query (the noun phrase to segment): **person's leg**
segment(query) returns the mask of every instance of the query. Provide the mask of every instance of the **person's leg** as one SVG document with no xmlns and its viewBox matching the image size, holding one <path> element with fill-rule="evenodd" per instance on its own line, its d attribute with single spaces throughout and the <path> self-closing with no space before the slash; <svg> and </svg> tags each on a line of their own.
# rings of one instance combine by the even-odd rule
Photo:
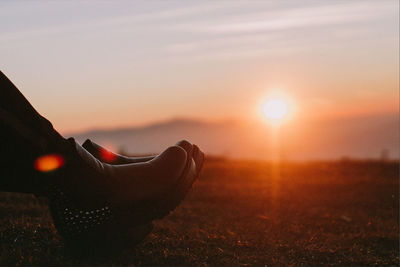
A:
<svg viewBox="0 0 400 267">
<path fill-rule="evenodd" d="M 0 107 L 4 110 L 8 112 L 17 118 L 29 128 L 41 133 L 42 135 L 54 140 L 54 142 L 61 142 L 65 141 L 57 131 L 55 131 L 51 123 L 37 112 L 35 109 L 23 95 L 11 81 L 0 71 Z"/>
<path fill-rule="evenodd" d="M 99 160 L 113 165 L 120 165 L 133 163 L 146 162 L 153 160 L 156 156 L 131 157 L 126 156 L 115 153 L 103 147 L 89 139 L 87 139 L 82 145 L 83 147 Z M 203 165 L 204 157 L 204 153 L 200 150 L 198 146 L 194 144 L 192 144 L 185 140 L 182 140 L 174 144 L 183 148 L 189 154 L 193 154 L 193 158 L 195 161 L 198 173 L 200 172 Z"/>
<path fill-rule="evenodd" d="M 155 165 L 136 165 L 129 169 L 125 168 L 119 177 L 109 177 L 108 183 L 93 170 L 94 165 L 88 169 L 78 158 L 86 151 L 82 151 L 70 158 L 62 151 L 51 151 L 59 154 L 66 158 L 66 166 L 49 173 L 43 173 L 33 168 L 33 162 L 41 155 L 50 152 L 34 141 L 42 138 L 32 131 L 11 114 L 0 108 L 0 125 L 2 130 L 0 134 L 0 164 L 1 168 L 0 191 L 5 191 L 40 194 L 45 195 L 50 198 L 50 205 L 55 224 L 60 233 L 71 246 L 75 246 L 76 242 L 90 246 L 105 240 L 115 240 L 114 244 L 122 242 L 129 244 L 142 240 L 151 230 L 152 226 L 151 222 L 154 218 L 152 214 L 146 211 L 147 204 L 139 208 L 140 212 L 132 212 L 137 204 L 133 202 L 116 204 L 112 200 L 113 190 L 116 194 L 126 191 L 133 194 L 137 187 L 141 187 L 140 183 L 133 183 L 128 187 L 126 183 L 119 191 L 115 191 L 126 174 L 131 173 L 146 180 L 149 174 L 146 170 L 156 171 L 158 166 L 164 162 L 163 158 L 170 159 L 170 152 L 162 153 Z M 117 172 L 109 167 L 103 167 L 109 172 Z M 90 156 L 86 160 L 91 161 Z M 156 188 L 160 184 L 154 184 Z M 107 245 L 103 243 L 98 246 Z M 112 192 L 107 193 L 107 189 Z"/>
<path fill-rule="evenodd" d="M 5 130 L 1 136 L 2 142 L 0 149 L 0 169 L 5 169 L 7 176 L 12 178 L 5 179 L 2 174 L 0 179 L 4 179 L 3 186 L 0 190 L 9 190 L 21 192 L 27 192 L 36 191 L 35 184 L 40 184 L 49 198 L 54 221 L 61 234 L 71 240 L 96 239 L 100 236 L 110 235 L 113 225 L 127 224 L 131 227 L 136 224 L 144 224 L 165 214 L 176 206 L 176 197 L 184 196 L 180 189 L 176 190 L 177 183 L 192 184 L 197 176 L 192 157 L 187 157 L 185 150 L 177 146 L 170 147 L 154 159 L 148 162 L 115 166 L 100 162 L 72 139 L 65 139 L 55 131 L 49 122 L 41 116 L 37 112 L 3 74 L 0 86 L 1 97 L 0 106 L 3 115 L 0 119 L 1 125 Z M 66 162 L 61 166 L 49 172 L 43 172 L 33 169 L 35 158 L 49 153 L 58 155 Z M 24 177 L 29 170 L 33 172 L 33 180 L 27 181 Z"/>
<path fill-rule="evenodd" d="M 50 174 L 42 173 L 34 168 L 35 161 L 41 156 L 48 154 L 53 154 L 62 155 L 66 158 L 70 150 L 70 146 L 67 141 L 55 130 L 50 122 L 39 114 L 22 94 L 8 78 L 0 71 L 0 122 L 2 131 L 0 133 L 1 142 L 0 149 L 0 166 L 2 166 L 0 184 L 0 191 L 7 191 L 33 193 L 38 194 L 43 191 L 51 176 Z"/>
<path fill-rule="evenodd" d="M 155 158 L 155 156 L 132 157 L 129 157 L 115 153 L 112 152 L 94 142 L 89 139 L 88 139 L 81 145 L 94 156 L 101 161 L 104 162 L 114 165 L 119 165 L 126 164 L 143 162 L 147 162 Z"/>
<path fill-rule="evenodd" d="M 39 114 L 35 109 L 17 88 L 6 76 L 3 72 L 0 71 L 0 107 L 12 114 L 19 118 L 18 119 L 22 121 L 31 127 L 37 129 L 49 128 L 53 128 L 50 122 Z"/>
<path fill-rule="evenodd" d="M 45 177 L 39 177 L 39 173 L 34 170 L 33 162 L 43 153 L 45 147 L 35 140 L 40 140 L 41 137 L 29 129 L 14 116 L 1 108 L 0 109 L 0 167 L 1 165 L 0 191 L 31 193 L 39 193 L 44 191 L 44 186 L 47 183 Z"/>
<path fill-rule="evenodd" d="M 171 147 L 152 161 L 139 164 L 131 164 L 119 166 L 110 165 L 100 162 L 79 145 L 72 139 L 66 140 L 54 130 L 51 124 L 39 114 L 36 111 L 11 82 L 1 73 L 1 96 L 0 107 L 23 121 L 21 124 L 25 125 L 35 136 L 30 136 L 30 143 L 40 147 L 40 153 L 58 153 L 64 159 L 65 163 L 63 167 L 58 170 L 51 173 L 54 178 L 50 179 L 62 184 L 77 198 L 87 195 L 87 192 L 113 191 L 118 187 L 122 186 L 119 192 L 114 194 L 117 201 L 135 201 L 139 199 L 145 199 L 158 194 L 177 180 L 182 172 L 183 163 L 192 161 L 186 158 L 185 151 L 179 147 Z M 12 151 L 2 150 L 2 154 L 7 154 L 12 153 Z M 169 180 L 162 178 L 171 176 Z M 103 187 L 96 189 L 95 186 Z"/>
</svg>

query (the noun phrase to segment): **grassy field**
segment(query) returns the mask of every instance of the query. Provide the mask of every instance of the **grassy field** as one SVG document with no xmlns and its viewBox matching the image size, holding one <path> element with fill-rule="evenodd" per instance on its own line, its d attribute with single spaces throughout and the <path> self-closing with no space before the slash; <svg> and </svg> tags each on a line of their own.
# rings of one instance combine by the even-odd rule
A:
<svg viewBox="0 0 400 267">
<path fill-rule="evenodd" d="M 184 203 L 166 218 L 155 223 L 154 231 L 138 247 L 128 249 L 117 257 L 105 259 L 75 259 L 66 254 L 63 245 L 54 228 L 46 205 L 29 195 L 0 193 L 0 265 L 96 265 L 101 264 L 130 265 L 236 266 L 317 265 L 399 265 L 399 167 L 397 162 L 347 161 L 273 165 L 267 163 L 223 160 L 214 159 L 206 162 L 203 173 Z"/>
</svg>

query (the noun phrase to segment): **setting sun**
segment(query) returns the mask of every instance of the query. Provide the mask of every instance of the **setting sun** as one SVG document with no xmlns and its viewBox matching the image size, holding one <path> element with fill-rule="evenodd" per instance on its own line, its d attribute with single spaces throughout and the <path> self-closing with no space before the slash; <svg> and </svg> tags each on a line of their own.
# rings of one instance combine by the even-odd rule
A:
<svg viewBox="0 0 400 267">
<path fill-rule="evenodd" d="M 269 119 L 272 119 L 277 120 L 282 119 L 286 116 L 288 108 L 287 103 L 284 101 L 280 99 L 269 99 L 263 106 L 263 112 L 265 116 Z"/>
</svg>

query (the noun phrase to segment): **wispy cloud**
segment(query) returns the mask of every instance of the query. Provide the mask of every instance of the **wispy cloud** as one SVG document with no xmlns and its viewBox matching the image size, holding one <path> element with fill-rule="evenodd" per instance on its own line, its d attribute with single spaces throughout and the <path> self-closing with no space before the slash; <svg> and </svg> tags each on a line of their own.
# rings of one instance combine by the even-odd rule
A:
<svg viewBox="0 0 400 267">
<path fill-rule="evenodd" d="M 169 20 L 190 19 L 190 16 L 202 14 L 202 13 L 212 11 L 223 9 L 224 7 L 223 3 L 208 3 L 201 5 L 192 5 L 180 7 L 171 7 L 160 10 L 135 10 L 133 7 L 128 15 L 118 15 L 96 18 L 89 17 L 76 21 L 69 21 L 61 23 L 53 22 L 55 23 L 41 27 L 37 27 L 30 25 L 23 30 L 11 31 L 6 31 L 0 32 L 0 41 L 15 41 L 19 39 L 27 39 L 35 37 L 58 34 L 72 33 L 97 30 L 104 31 L 105 27 L 112 27 L 125 26 L 133 28 L 139 27 L 143 24 L 149 24 L 157 25 Z"/>
<path fill-rule="evenodd" d="M 254 51 L 269 52 L 273 48 L 275 53 L 291 44 L 299 48 L 311 37 L 320 38 L 331 31 L 333 36 L 348 37 L 355 32 L 364 34 L 368 33 L 360 27 L 360 23 L 374 21 L 388 15 L 394 5 L 389 2 L 366 2 L 343 2 L 339 4 L 322 4 L 318 3 L 306 6 L 289 8 L 276 6 L 267 10 L 257 9 L 246 11 L 237 10 L 221 17 L 214 17 L 207 20 L 194 20 L 184 24 L 168 25 L 169 29 L 173 28 L 177 31 L 185 32 L 197 36 L 190 41 L 182 40 L 165 46 L 166 50 L 173 53 L 190 53 L 199 57 L 201 52 L 207 53 L 206 58 L 211 54 L 215 54 L 218 49 L 221 55 L 231 55 L 235 57 L 242 55 L 255 55 Z M 339 34 L 341 29 L 344 34 Z"/>
<path fill-rule="evenodd" d="M 220 34 L 225 33 L 239 33 L 281 30 L 293 28 L 341 24 L 345 24 L 353 21 L 368 20 L 387 15 L 387 11 L 393 10 L 393 5 L 389 2 L 378 2 L 347 2 L 340 4 L 317 4 L 312 6 L 289 8 L 281 8 L 269 10 L 267 4 L 261 11 L 257 10 L 247 11 L 236 10 L 230 14 L 209 19 L 206 21 L 190 21 L 186 24 L 176 25 L 176 28 L 181 30 Z"/>
<path fill-rule="evenodd" d="M 220 34 L 223 33 L 238 33 L 255 32 L 270 31 L 308 27 L 314 27 L 341 24 L 346 24 L 353 21 L 368 20 L 384 15 L 387 10 L 393 6 L 375 2 L 366 2 L 368 3 L 358 2 L 354 3 L 350 2 L 345 4 L 328 5 L 304 7 L 266 13 L 251 13 L 246 17 L 241 18 L 215 25 L 209 25 L 197 30 Z"/>
</svg>

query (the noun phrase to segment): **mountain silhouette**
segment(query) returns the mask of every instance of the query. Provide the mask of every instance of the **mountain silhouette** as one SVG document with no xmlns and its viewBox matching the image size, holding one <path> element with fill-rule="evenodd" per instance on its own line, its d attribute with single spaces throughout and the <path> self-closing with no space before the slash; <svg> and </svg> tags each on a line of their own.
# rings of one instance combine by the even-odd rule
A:
<svg viewBox="0 0 400 267">
<path fill-rule="evenodd" d="M 397 115 L 389 114 L 384 115 L 364 116 L 342 119 L 308 121 L 294 127 L 287 125 L 282 129 L 279 142 L 279 156 L 273 148 L 275 140 L 271 139 L 273 129 L 253 123 L 231 120 L 212 122 L 190 119 L 177 119 L 151 124 L 147 126 L 101 130 L 93 130 L 80 133 L 71 134 L 77 141 L 82 143 L 88 137 L 97 143 L 107 146 L 115 151 L 122 151 L 128 154 L 150 154 L 157 153 L 181 139 L 186 139 L 201 146 L 204 151 L 208 154 L 247 159 L 271 159 L 279 157 L 291 160 L 331 159 L 343 157 L 366 158 L 377 158 L 383 150 L 389 151 L 389 157 L 398 159 L 399 155 L 399 119 Z"/>
</svg>

